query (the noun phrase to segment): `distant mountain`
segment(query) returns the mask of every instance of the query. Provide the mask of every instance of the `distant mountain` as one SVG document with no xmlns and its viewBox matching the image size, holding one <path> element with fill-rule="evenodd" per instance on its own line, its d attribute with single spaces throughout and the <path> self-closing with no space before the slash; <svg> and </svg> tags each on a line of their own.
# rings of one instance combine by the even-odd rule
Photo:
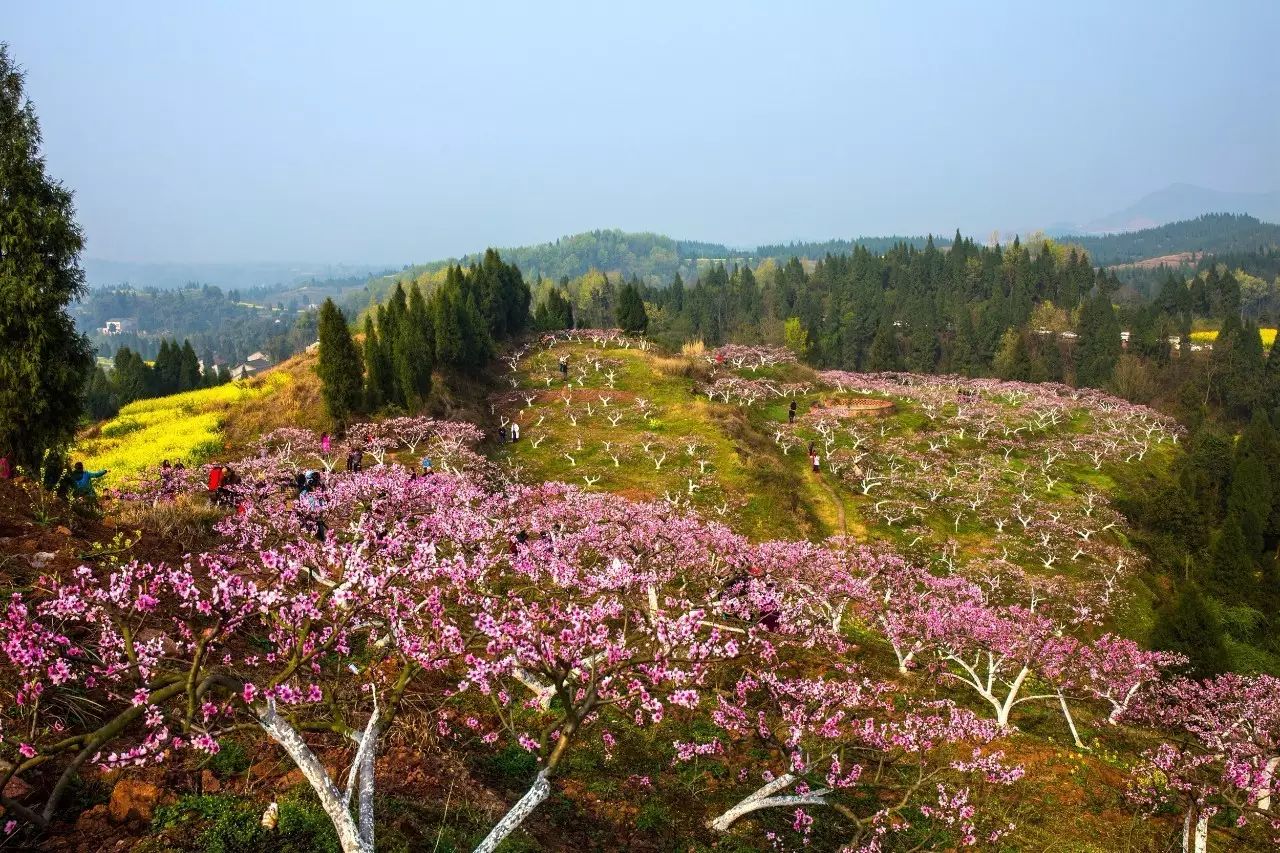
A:
<svg viewBox="0 0 1280 853">
<path fill-rule="evenodd" d="M 1061 237 L 1063 241 L 1084 247 L 1095 265 L 1106 266 L 1135 263 L 1143 260 L 1183 254 L 1207 253 L 1211 255 L 1265 250 L 1280 248 L 1280 226 L 1261 221 L 1253 216 L 1225 213 L 1199 216 L 1191 219 L 1140 230 L 1100 235 L 1073 235 Z"/>
<path fill-rule="evenodd" d="M 526 246 L 497 248 L 503 259 L 519 267 L 527 279 L 577 277 L 593 269 L 626 277 L 636 276 L 653 285 L 667 285 L 678 271 L 687 281 L 696 278 L 700 270 L 712 263 L 757 263 L 769 257 L 783 263 L 792 257 L 815 260 L 829 254 L 850 253 L 855 246 L 863 246 L 873 252 L 882 253 L 901 243 L 923 247 L 929 238 L 922 236 L 861 237 L 814 242 L 797 242 L 737 248 L 711 242 L 679 240 L 663 235 L 645 232 L 637 233 L 611 229 L 569 235 L 552 242 Z M 481 258 L 483 253 L 410 266 L 373 284 L 370 291 L 376 299 L 397 280 L 411 279 L 424 272 L 431 272 L 451 263 L 468 264 Z M 950 246 L 950 238 L 934 237 L 937 247 Z"/>
<path fill-rule="evenodd" d="M 1227 213 L 1248 214 L 1267 222 L 1280 222 L 1280 191 L 1260 193 L 1229 192 L 1210 189 L 1186 183 L 1176 183 L 1145 196 L 1130 206 L 1088 223 L 1080 228 L 1079 232 L 1094 234 L 1125 232 L 1151 228 L 1173 222 L 1193 219 L 1209 213 Z M 1056 225 L 1053 230 L 1060 230 L 1064 226 Z"/>
<path fill-rule="evenodd" d="M 172 289 L 192 284 L 213 284 L 225 289 L 247 289 L 259 286 L 287 285 L 313 280 L 337 279 L 370 274 L 387 269 L 388 265 L 361 265 L 269 262 L 263 263 L 232 263 L 124 262 L 85 257 L 83 262 L 87 283 L 92 287 L 128 284 L 136 288 Z"/>
</svg>

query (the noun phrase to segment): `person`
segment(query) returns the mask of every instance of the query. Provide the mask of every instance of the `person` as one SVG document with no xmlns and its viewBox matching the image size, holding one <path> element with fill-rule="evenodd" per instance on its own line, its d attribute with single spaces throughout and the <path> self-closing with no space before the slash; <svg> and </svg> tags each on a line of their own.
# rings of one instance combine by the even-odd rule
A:
<svg viewBox="0 0 1280 853">
<path fill-rule="evenodd" d="M 174 469 L 176 471 L 182 471 L 186 470 L 186 466 L 185 466 L 184 462 L 180 461 L 175 464 Z"/>
<path fill-rule="evenodd" d="M 239 485 L 240 481 L 233 468 L 227 466 L 221 475 L 218 487 L 214 494 L 214 499 L 217 504 L 226 507 L 233 506 L 234 499 L 233 487 Z"/>
<path fill-rule="evenodd" d="M 430 457 L 423 457 L 421 460 L 421 469 L 423 477 L 429 476 L 433 473 L 432 460 Z"/>
<path fill-rule="evenodd" d="M 814 453 L 811 458 L 812 458 L 812 470 L 815 474 L 819 473 L 820 469 L 820 454 Z"/>
<path fill-rule="evenodd" d="M 8 454 L 0 455 L 0 480 L 7 480 L 13 477 L 14 466 L 11 458 Z"/>
<path fill-rule="evenodd" d="M 505 425 L 501 425 L 498 429 L 498 443 L 502 444 L 506 443 L 507 439 L 507 429 Z"/>
<path fill-rule="evenodd" d="M 326 432 L 321 435 L 320 443 L 321 449 L 323 454 L 328 455 L 331 448 L 331 436 Z"/>
<path fill-rule="evenodd" d="M 811 458 L 815 455 L 816 451 L 816 444 L 814 440 L 810 440 L 808 446 L 808 454 Z"/>
<path fill-rule="evenodd" d="M 562 355 L 559 359 L 559 369 L 563 378 L 567 379 L 568 367 L 568 357 Z"/>
<path fill-rule="evenodd" d="M 794 424 L 797 411 L 797 402 L 793 400 L 790 403 L 788 411 L 788 423 Z"/>
<path fill-rule="evenodd" d="M 210 467 L 207 486 L 207 490 L 212 494 L 217 492 L 221 485 L 224 474 L 224 470 L 222 466 L 216 464 Z"/>
<path fill-rule="evenodd" d="M 319 492 L 323 491 L 323 484 L 317 471 L 309 471 L 304 474 L 304 488 L 300 493 L 298 501 L 300 515 L 304 521 L 309 523 L 313 526 L 317 540 L 321 542 L 325 541 L 327 534 L 327 529 L 323 516 L 323 502 Z"/>
<path fill-rule="evenodd" d="M 96 471 L 89 471 L 84 468 L 83 462 L 76 462 L 71 473 L 71 487 L 76 495 L 84 497 L 95 497 L 95 491 L 93 485 L 93 480 L 103 477 L 107 473 L 107 469 Z"/>
<path fill-rule="evenodd" d="M 510 428 L 510 439 L 513 444 L 518 441 L 520 433 L 520 427 L 517 421 L 512 421 Z"/>
</svg>

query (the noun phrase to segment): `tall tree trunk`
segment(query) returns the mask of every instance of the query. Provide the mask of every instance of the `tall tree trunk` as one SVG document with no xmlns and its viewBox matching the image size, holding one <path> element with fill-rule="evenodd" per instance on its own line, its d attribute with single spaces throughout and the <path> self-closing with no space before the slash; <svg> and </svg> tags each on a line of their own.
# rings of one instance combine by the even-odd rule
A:
<svg viewBox="0 0 1280 853">
<path fill-rule="evenodd" d="M 1184 820 L 1182 853 L 1207 853 L 1208 829 L 1208 818 L 1202 814 L 1195 805 L 1189 807 Z"/>
</svg>

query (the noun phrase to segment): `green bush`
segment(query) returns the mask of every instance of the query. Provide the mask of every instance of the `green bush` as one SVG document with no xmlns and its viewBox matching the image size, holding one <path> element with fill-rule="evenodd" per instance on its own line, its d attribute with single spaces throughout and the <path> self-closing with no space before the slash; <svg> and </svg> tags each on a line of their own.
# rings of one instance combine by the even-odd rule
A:
<svg viewBox="0 0 1280 853">
<path fill-rule="evenodd" d="M 242 746 L 234 741 L 221 741 L 219 745 L 219 751 L 209 759 L 207 768 L 220 778 L 224 778 L 245 772 L 251 765 L 250 758 Z"/>
</svg>

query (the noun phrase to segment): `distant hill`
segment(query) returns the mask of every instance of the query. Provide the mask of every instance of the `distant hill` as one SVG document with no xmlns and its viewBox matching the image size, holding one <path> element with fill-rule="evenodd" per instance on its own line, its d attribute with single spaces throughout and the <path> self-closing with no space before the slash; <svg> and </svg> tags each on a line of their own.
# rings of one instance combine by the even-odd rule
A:
<svg viewBox="0 0 1280 853">
<path fill-rule="evenodd" d="M 193 284 L 211 284 L 226 289 L 246 289 L 263 286 L 289 285 L 312 280 L 319 281 L 367 275 L 387 269 L 388 265 L 340 264 L 273 262 L 249 263 L 123 262 L 89 257 L 83 260 L 87 283 L 92 287 L 128 284 L 138 289 L 149 288 L 171 289 Z"/>
<path fill-rule="evenodd" d="M 928 238 L 924 236 L 861 237 L 823 241 L 765 245 L 753 248 L 730 247 L 723 244 L 699 241 L 684 241 L 649 232 L 626 232 L 614 229 L 580 233 L 542 244 L 498 249 L 504 260 L 515 263 L 528 279 L 578 277 L 593 269 L 629 277 L 634 275 L 651 284 L 668 284 L 678 271 L 687 281 L 696 278 L 700 268 L 714 262 L 755 264 L 767 258 L 784 262 L 794 256 L 803 259 L 818 259 L 828 254 L 849 253 L 858 244 L 874 252 L 884 252 L 901 242 L 923 247 Z M 479 259 L 482 253 L 406 267 L 403 271 L 387 276 L 382 285 L 387 288 L 394 282 L 437 270 L 449 263 L 467 264 Z M 934 238 L 935 245 L 948 246 L 950 238 Z M 375 296 L 381 288 L 374 285 Z"/>
<path fill-rule="evenodd" d="M 1083 233 L 1099 234 L 1147 229 L 1168 223 L 1192 219 L 1211 213 L 1226 213 L 1249 214 L 1264 221 L 1280 222 L 1280 191 L 1260 193 L 1226 192 L 1184 183 L 1176 183 L 1145 196 L 1130 206 L 1088 223 L 1079 229 Z"/>
<path fill-rule="evenodd" d="M 1280 225 L 1272 224 L 1247 215 L 1221 213 L 1199 216 L 1195 218 L 1141 230 L 1102 235 L 1075 235 L 1062 238 L 1067 242 L 1084 246 L 1095 265 L 1108 266 L 1134 263 L 1142 260 L 1185 253 L 1219 254 L 1256 251 L 1280 247 Z"/>
</svg>

